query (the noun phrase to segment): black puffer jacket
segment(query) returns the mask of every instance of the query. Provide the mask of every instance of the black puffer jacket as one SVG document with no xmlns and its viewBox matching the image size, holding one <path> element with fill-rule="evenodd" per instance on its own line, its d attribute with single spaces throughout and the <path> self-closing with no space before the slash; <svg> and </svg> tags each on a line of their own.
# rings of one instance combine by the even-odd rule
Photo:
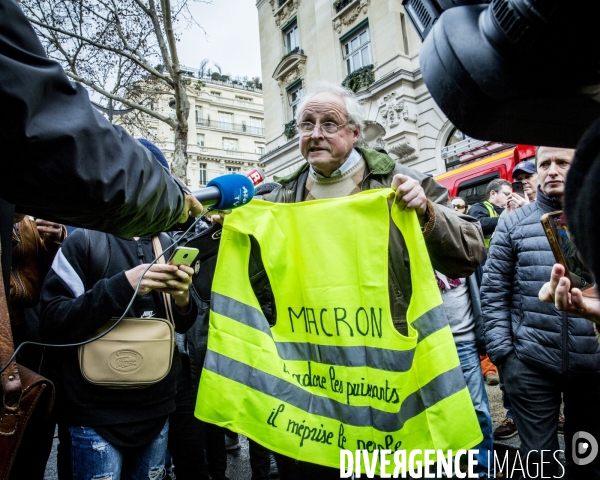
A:
<svg viewBox="0 0 600 480">
<path fill-rule="evenodd" d="M 554 257 L 540 221 L 542 214 L 562 209 L 558 202 L 546 196 L 538 189 L 537 200 L 502 217 L 492 240 L 481 290 L 481 296 L 484 324 L 484 332 L 488 354 L 494 363 L 501 363 L 513 350 L 520 360 L 532 366 L 553 374 L 566 374 L 570 375 L 600 373 L 600 348 L 590 321 L 560 312 L 551 304 L 541 302 L 538 298 L 538 293 L 543 284 L 549 280 L 552 267 L 555 262 Z"/>
</svg>

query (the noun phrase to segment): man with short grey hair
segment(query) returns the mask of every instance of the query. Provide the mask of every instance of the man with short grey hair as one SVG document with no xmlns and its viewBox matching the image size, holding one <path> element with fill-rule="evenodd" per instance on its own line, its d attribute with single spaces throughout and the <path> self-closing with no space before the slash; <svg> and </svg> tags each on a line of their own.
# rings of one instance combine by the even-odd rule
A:
<svg viewBox="0 0 600 480">
<path fill-rule="evenodd" d="M 307 162 L 289 176 L 274 179 L 282 184 L 265 199 L 274 202 L 293 203 L 316 199 L 338 198 L 367 190 L 392 187 L 395 191 L 395 200 L 401 209 L 415 210 L 422 228 L 424 238 L 434 269 L 451 278 L 464 278 L 474 272 L 485 256 L 482 233 L 478 222 L 470 217 L 455 213 L 449 202 L 447 190 L 430 177 L 400 164 L 385 154 L 356 146 L 360 139 L 365 116 L 364 111 L 350 91 L 334 84 L 321 83 L 299 103 L 297 114 L 300 150 Z M 410 263 L 402 234 L 392 222 L 389 243 L 388 281 L 391 312 L 395 327 L 402 334 L 407 335 L 406 313 L 412 293 L 410 274 Z M 339 478 L 339 471 L 278 457 L 278 462 L 282 478 Z M 274 303 L 264 299 L 272 298 L 268 286 L 258 294 L 265 314 L 274 310 Z"/>
<path fill-rule="evenodd" d="M 457 214 L 451 207 L 446 189 L 429 176 L 400 164 L 385 154 L 356 146 L 361 136 L 365 115 L 364 111 L 350 90 L 327 82 L 320 82 L 300 102 L 297 112 L 300 151 L 307 162 L 295 172 L 283 178 L 274 178 L 282 185 L 267 196 L 268 201 L 293 203 L 316 199 L 337 198 L 354 194 L 365 190 L 392 187 L 396 192 L 396 199 L 401 209 L 414 209 L 417 214 L 434 269 L 452 278 L 466 277 L 474 271 L 486 256 L 479 223 L 469 216 Z M 409 262 L 400 231 L 393 227 L 390 238 L 390 290 L 394 322 L 399 332 L 406 333 L 406 311 L 411 292 Z"/>
</svg>

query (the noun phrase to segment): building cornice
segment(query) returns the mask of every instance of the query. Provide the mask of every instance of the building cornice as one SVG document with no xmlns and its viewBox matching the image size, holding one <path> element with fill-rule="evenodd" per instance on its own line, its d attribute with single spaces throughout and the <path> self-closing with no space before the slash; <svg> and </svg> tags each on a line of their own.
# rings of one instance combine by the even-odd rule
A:
<svg viewBox="0 0 600 480">
<path fill-rule="evenodd" d="M 295 146 L 297 147 L 298 143 L 298 137 L 295 137 L 290 140 L 284 144 L 267 153 L 259 159 L 261 163 L 266 164 L 271 161 L 276 157 L 286 152 Z"/>
<path fill-rule="evenodd" d="M 393 72 L 378 80 L 369 86 L 357 93 L 357 99 L 361 102 L 365 102 L 375 100 L 377 96 L 391 86 L 396 85 L 400 82 L 405 81 L 414 83 L 422 78 L 420 69 L 417 69 L 411 72 L 411 71 L 400 69 Z"/>
</svg>

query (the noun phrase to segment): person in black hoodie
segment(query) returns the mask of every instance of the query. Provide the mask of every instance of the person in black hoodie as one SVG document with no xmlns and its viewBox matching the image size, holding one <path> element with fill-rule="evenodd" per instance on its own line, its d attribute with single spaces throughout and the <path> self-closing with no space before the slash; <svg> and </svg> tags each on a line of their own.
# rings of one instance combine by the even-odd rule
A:
<svg viewBox="0 0 600 480">
<path fill-rule="evenodd" d="M 172 368 L 164 379 L 149 387 L 138 389 L 116 389 L 93 385 L 84 378 L 80 370 L 77 347 L 51 349 L 47 374 L 56 384 L 57 414 L 61 445 L 59 452 L 59 478 L 88 479 L 103 475 L 132 480 L 163 477 L 168 434 L 168 417 L 175 409 L 176 381 L 181 365 L 178 350 L 174 349 Z M 151 237 L 126 238 L 78 229 L 62 245 L 45 280 L 42 292 L 40 333 L 42 340 L 52 343 L 75 343 L 89 338 L 112 318 L 121 316 L 132 298 L 138 281 L 147 267 L 155 258 Z M 184 265 L 155 264 L 144 274 L 136 297 L 126 316 L 142 318 L 156 317 L 167 318 L 162 293 L 170 295 L 176 332 L 185 333 L 197 317 L 197 308 L 189 293 L 193 269 Z M 166 234 L 158 234 L 163 251 L 173 244 L 172 239 Z M 158 160 L 168 169 L 166 159 L 153 151 Z"/>
<path fill-rule="evenodd" d="M 176 378 L 180 366 L 179 353 L 175 350 L 171 371 L 162 381 L 143 389 L 113 389 L 91 384 L 81 375 L 76 347 L 50 350 L 49 370 L 44 372 L 55 382 L 57 393 L 57 413 L 59 428 L 70 436 L 61 438 L 61 442 L 69 442 L 74 479 L 91 478 L 98 474 L 112 473 L 116 479 L 120 470 L 123 479 L 147 478 L 151 469 L 163 469 L 168 429 L 167 417 L 175 408 Z M 154 258 L 151 237 L 121 238 L 106 233 L 110 254 L 105 278 L 93 279 L 91 262 L 104 262 L 102 258 L 94 258 L 94 246 L 88 251 L 84 229 L 77 229 L 63 244 L 44 283 L 41 303 L 42 313 L 40 333 L 43 340 L 52 343 L 66 343 L 79 342 L 89 337 L 113 317 L 119 317 L 127 307 L 141 274 Z M 197 309 L 188 292 L 193 271 L 190 267 L 155 264 L 143 278 L 139 292 L 127 316 L 167 318 L 160 292 L 168 292 L 172 296 L 175 330 L 184 333 L 196 319 Z M 168 236 L 159 235 L 163 249 L 172 244 Z"/>
</svg>

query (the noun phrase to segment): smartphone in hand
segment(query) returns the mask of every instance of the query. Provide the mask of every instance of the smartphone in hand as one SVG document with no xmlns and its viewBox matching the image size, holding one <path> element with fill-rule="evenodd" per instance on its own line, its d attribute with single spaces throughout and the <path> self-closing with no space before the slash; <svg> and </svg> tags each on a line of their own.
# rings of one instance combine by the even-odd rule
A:
<svg viewBox="0 0 600 480">
<path fill-rule="evenodd" d="M 575 246 L 571 241 L 568 235 L 568 231 L 563 211 L 558 211 L 545 214 L 540 218 L 557 263 L 564 265 L 566 275 L 570 280 L 571 284 L 571 288 L 578 288 L 582 290 L 594 286 L 594 278 L 590 269 L 582 263 L 579 257 Z"/>
<path fill-rule="evenodd" d="M 185 247 L 177 247 L 168 262 L 168 264 L 173 265 L 182 265 L 191 266 L 194 261 L 198 255 L 199 251 L 197 248 Z"/>
<path fill-rule="evenodd" d="M 523 182 L 519 181 L 516 181 L 512 183 L 512 189 L 513 193 L 517 194 L 524 198 L 525 198 L 525 194 L 524 189 Z"/>
</svg>

